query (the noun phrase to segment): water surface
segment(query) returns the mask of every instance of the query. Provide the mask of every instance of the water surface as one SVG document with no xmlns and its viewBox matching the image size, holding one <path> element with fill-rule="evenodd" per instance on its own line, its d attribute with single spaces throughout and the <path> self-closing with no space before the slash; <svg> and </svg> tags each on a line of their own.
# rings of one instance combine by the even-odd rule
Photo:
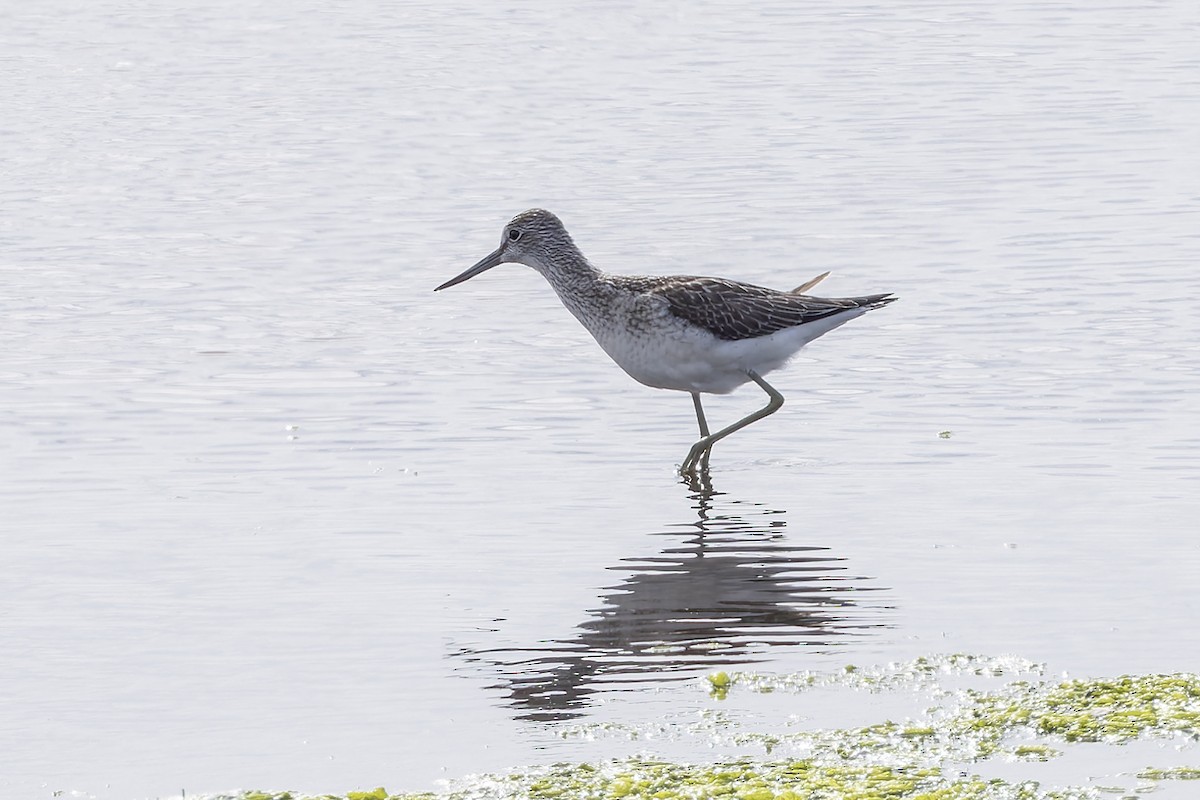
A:
<svg viewBox="0 0 1200 800">
<path fill-rule="evenodd" d="M 1080 675 L 1195 669 L 1200 500 L 1200 249 L 1194 132 L 1200 116 L 1198 18 L 1188 2 L 982 6 L 970 3 L 679 5 L 442 6 L 200 3 L 162 10 L 105 2 L 3 11 L 0 426 L 3 558 L 0 562 L 0 797 L 142 798 L 250 787 L 335 791 L 378 784 L 416 790 L 467 772 L 632 752 L 633 743 L 563 739 L 558 726 L 590 720 L 637 724 L 713 703 L 678 681 L 740 663 L 764 670 L 829 669 L 940 652 L 1012 654 Z M 682 484 L 673 473 L 696 432 L 689 398 L 637 385 L 610 363 L 534 272 L 511 265 L 434 296 L 431 289 L 494 248 L 503 222 L 534 204 L 555 210 L 596 265 L 617 272 L 716 274 L 786 288 L 828 269 L 830 295 L 895 291 L 902 299 L 814 343 L 774 379 L 788 405 L 714 450 L 711 493 Z M 713 425 L 740 417 L 761 402 L 752 386 L 706 405 Z"/>
</svg>

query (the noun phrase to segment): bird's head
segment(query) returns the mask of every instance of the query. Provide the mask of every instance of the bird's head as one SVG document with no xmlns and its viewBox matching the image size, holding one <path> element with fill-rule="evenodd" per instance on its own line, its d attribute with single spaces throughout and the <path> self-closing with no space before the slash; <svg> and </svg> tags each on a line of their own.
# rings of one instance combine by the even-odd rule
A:
<svg viewBox="0 0 1200 800">
<path fill-rule="evenodd" d="M 503 263 L 520 263 L 534 268 L 543 274 L 582 257 L 559 218 L 552 213 L 543 209 L 532 209 L 515 216 L 503 229 L 499 247 L 472 267 L 436 288 L 437 291 L 459 284 Z"/>
</svg>

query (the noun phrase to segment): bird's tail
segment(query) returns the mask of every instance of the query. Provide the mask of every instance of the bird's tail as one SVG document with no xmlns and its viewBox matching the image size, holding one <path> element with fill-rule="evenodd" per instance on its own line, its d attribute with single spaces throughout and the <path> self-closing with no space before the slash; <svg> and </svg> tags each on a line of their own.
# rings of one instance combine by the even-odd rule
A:
<svg viewBox="0 0 1200 800">
<path fill-rule="evenodd" d="M 899 298 L 890 293 L 877 294 L 853 298 L 848 298 L 855 302 L 860 307 L 871 309 L 875 309 L 885 306 Z"/>
<path fill-rule="evenodd" d="M 896 300 L 891 292 L 851 298 L 843 298 L 843 300 L 853 303 L 855 307 L 870 309 L 880 308 Z M 826 271 L 791 290 L 790 294 L 803 295 L 830 275 L 831 271 Z"/>
</svg>

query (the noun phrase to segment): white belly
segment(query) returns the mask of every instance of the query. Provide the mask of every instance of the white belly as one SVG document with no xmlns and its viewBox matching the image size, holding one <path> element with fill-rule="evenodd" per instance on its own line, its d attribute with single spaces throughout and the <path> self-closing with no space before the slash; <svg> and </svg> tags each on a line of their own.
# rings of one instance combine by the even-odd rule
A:
<svg viewBox="0 0 1200 800">
<path fill-rule="evenodd" d="M 730 392 L 750 380 L 747 371 L 752 370 L 761 376 L 781 367 L 806 344 L 819 336 L 864 313 L 866 309 L 857 308 L 808 324 L 783 330 L 768 336 L 734 341 L 719 339 L 701 328 L 681 323 L 631 330 L 618 326 L 588 325 L 589 329 L 607 354 L 634 379 L 653 387 L 683 391 L 722 394 Z"/>
</svg>

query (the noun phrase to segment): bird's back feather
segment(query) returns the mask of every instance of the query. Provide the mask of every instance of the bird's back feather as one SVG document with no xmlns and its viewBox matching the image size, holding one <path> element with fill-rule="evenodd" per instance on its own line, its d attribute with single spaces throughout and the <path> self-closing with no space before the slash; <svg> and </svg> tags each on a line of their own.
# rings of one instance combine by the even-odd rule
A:
<svg viewBox="0 0 1200 800">
<path fill-rule="evenodd" d="M 727 279 L 685 276 L 658 278 L 626 278 L 628 288 L 661 298 L 667 302 L 671 314 L 687 322 L 706 329 L 718 338 L 733 341 L 756 338 L 823 319 L 849 309 L 881 307 L 895 299 L 889 293 L 847 298 L 822 298 L 791 292 L 783 292 Z M 817 281 L 811 281 L 800 288 L 808 288 Z"/>
</svg>

